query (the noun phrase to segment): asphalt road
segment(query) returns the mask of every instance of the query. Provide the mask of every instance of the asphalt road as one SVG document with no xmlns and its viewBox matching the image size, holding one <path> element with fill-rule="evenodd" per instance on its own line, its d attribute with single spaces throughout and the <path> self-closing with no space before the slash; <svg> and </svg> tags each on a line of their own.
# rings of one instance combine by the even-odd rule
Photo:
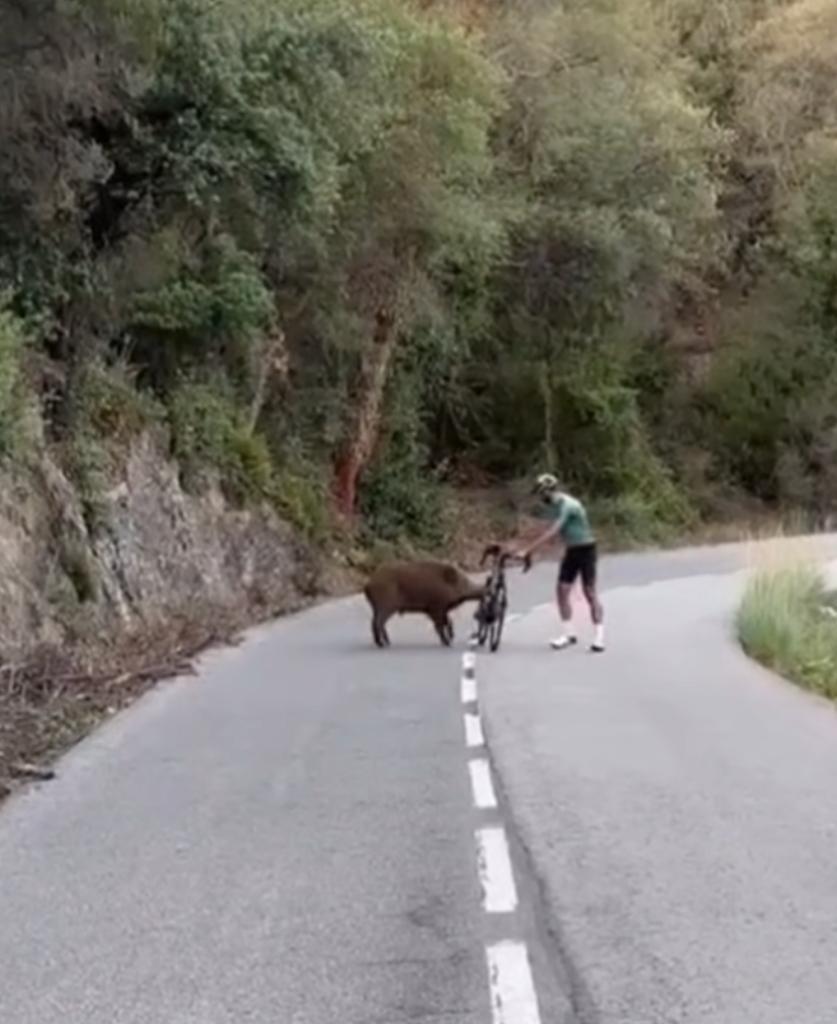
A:
<svg viewBox="0 0 837 1024">
<path fill-rule="evenodd" d="M 750 665 L 729 639 L 727 617 L 740 584 L 741 548 L 609 559 L 604 568 L 610 631 L 607 655 L 545 650 L 553 628 L 551 566 L 512 580 L 515 615 L 501 653 L 476 660 L 483 736 L 463 729 L 462 650 L 442 651 L 428 623 L 403 619 L 392 627 L 394 647 L 384 653 L 370 648 L 366 607 L 359 601 L 336 602 L 255 632 L 239 647 L 204 658 L 199 678 L 165 684 L 65 757 L 55 782 L 32 788 L 0 809 L 0 1020 L 5 1024 L 486 1024 L 606 1024 L 753 1024 L 833 1022 L 837 1009 L 837 975 L 831 963 L 837 937 L 837 719 L 829 709 Z M 471 762 L 491 758 L 499 807 L 482 806 Z M 518 949 L 528 950 L 540 1016 L 519 973 Z M 503 834 L 512 853 L 509 873 L 503 862 Z"/>
<path fill-rule="evenodd" d="M 775 678 L 747 660 L 733 639 L 731 622 L 744 577 L 730 570 L 747 563 L 747 551 L 731 549 L 640 558 L 641 582 L 628 559 L 614 565 L 605 608 L 610 619 L 609 652 L 601 657 L 579 648 L 557 654 L 537 648 L 554 627 L 551 608 L 538 608 L 512 626 L 500 658 L 480 661 L 483 722 L 504 792 L 509 831 L 514 831 L 537 894 L 541 946 L 540 981 L 560 993 L 551 1019 L 588 1024 L 832 1024 L 837 1017 L 837 864 L 837 718 L 832 707 Z M 824 560 L 837 554 L 831 539 L 818 545 Z"/>
</svg>

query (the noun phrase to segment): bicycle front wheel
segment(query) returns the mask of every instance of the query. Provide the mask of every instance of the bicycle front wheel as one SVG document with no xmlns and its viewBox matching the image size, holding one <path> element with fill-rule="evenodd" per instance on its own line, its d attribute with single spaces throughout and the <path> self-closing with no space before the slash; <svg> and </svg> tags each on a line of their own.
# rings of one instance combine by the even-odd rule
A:
<svg viewBox="0 0 837 1024">
<path fill-rule="evenodd" d="M 476 623 L 477 627 L 473 635 L 473 639 L 478 647 L 483 647 L 489 635 L 489 624 L 483 606 L 480 606 L 477 612 L 476 619 Z"/>
<path fill-rule="evenodd" d="M 504 588 L 498 596 L 495 611 L 495 617 L 490 627 L 489 634 L 489 644 L 491 652 L 496 652 L 500 645 L 506 613 L 507 607 L 507 596 Z"/>
</svg>

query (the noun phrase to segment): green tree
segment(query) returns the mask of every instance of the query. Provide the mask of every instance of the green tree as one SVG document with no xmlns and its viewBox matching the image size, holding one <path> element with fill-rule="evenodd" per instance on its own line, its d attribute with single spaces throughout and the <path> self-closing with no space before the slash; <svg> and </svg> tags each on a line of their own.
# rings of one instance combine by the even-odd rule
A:
<svg viewBox="0 0 837 1024">
<path fill-rule="evenodd" d="M 658 334 L 678 293 L 700 288 L 703 274 L 723 257 L 723 237 L 717 209 L 717 174 L 726 139 L 691 97 L 684 68 L 667 50 L 667 36 L 649 4 L 569 4 L 559 9 L 534 6 L 526 17 L 508 14 L 492 40 L 506 71 L 508 103 L 497 129 L 497 171 L 510 202 L 513 245 L 511 257 L 494 277 L 495 323 L 490 360 L 482 349 L 469 374 L 480 397 L 472 430 L 493 453 L 493 468 L 506 473 L 537 459 L 551 463 L 588 486 L 608 491 L 613 485 L 604 438 L 638 438 L 643 426 L 624 360 L 613 353 L 640 334 Z M 648 437 L 626 447 L 647 462 L 648 473 L 662 480 Z M 598 453 L 589 443 L 583 424 L 598 421 Z"/>
</svg>

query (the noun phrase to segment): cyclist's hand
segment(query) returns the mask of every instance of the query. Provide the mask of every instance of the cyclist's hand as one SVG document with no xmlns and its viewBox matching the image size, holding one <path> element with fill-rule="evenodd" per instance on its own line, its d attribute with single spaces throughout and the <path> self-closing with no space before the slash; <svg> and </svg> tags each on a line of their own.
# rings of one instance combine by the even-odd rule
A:
<svg viewBox="0 0 837 1024">
<path fill-rule="evenodd" d="M 517 556 L 522 563 L 522 569 L 524 573 L 528 572 L 532 566 L 532 557 L 530 553 L 526 551 L 520 551 Z"/>
</svg>

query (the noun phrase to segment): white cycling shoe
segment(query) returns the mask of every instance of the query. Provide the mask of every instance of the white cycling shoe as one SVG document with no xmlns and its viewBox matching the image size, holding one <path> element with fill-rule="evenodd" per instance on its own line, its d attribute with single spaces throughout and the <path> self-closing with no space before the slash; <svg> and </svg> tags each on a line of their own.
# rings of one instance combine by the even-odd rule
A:
<svg viewBox="0 0 837 1024">
<path fill-rule="evenodd" d="M 550 641 L 550 647 L 554 650 L 559 651 L 564 650 L 577 645 L 578 641 L 576 637 L 566 635 L 554 639 Z M 603 638 L 596 638 L 590 646 L 591 653 L 604 653 L 605 649 L 605 644 Z"/>
</svg>

